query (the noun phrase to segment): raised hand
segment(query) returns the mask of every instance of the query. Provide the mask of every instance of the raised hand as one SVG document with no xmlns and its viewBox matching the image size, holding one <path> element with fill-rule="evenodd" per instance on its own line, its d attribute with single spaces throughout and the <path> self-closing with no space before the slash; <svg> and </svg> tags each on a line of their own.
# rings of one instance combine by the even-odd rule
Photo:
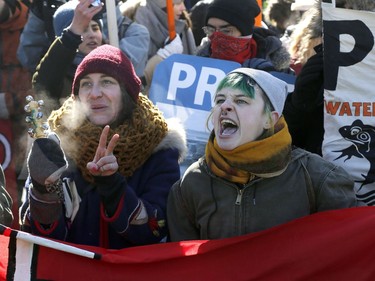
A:
<svg viewBox="0 0 375 281">
<path fill-rule="evenodd" d="M 94 0 L 80 0 L 78 5 L 76 7 L 74 12 L 74 16 L 71 24 L 69 28 L 72 32 L 78 35 L 82 35 L 87 27 L 89 26 L 90 22 L 94 16 L 96 14 L 100 11 L 101 11 L 103 6 L 102 5 L 96 6 L 91 5 L 93 1 Z"/>
<path fill-rule="evenodd" d="M 113 174 L 117 171 L 119 167 L 118 165 L 117 158 L 113 155 L 113 151 L 118 142 L 119 136 L 118 134 L 114 134 L 109 142 L 107 147 L 107 140 L 110 128 L 107 124 L 104 128 L 101 134 L 99 142 L 94 159 L 91 162 L 87 163 L 87 168 L 93 176 L 108 176 Z"/>
</svg>

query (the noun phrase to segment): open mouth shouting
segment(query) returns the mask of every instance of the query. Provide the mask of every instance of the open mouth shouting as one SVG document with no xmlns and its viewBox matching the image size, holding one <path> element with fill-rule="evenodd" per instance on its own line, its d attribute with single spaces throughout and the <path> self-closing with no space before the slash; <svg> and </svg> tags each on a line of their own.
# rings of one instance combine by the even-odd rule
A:
<svg viewBox="0 0 375 281">
<path fill-rule="evenodd" d="M 220 136 L 228 136 L 232 135 L 237 132 L 238 128 L 238 126 L 233 120 L 229 119 L 225 118 L 227 119 L 221 119 L 220 124 Z"/>
</svg>

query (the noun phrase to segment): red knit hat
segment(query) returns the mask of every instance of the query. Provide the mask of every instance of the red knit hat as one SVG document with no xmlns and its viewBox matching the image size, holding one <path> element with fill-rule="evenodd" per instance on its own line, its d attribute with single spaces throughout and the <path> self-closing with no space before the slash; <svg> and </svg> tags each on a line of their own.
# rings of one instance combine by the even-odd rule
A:
<svg viewBox="0 0 375 281">
<path fill-rule="evenodd" d="M 131 62 L 121 50 L 111 45 L 106 44 L 98 47 L 90 52 L 82 61 L 78 66 L 76 70 L 74 80 L 73 79 L 72 91 L 74 95 L 78 95 L 80 79 L 86 75 L 92 73 L 104 73 L 116 79 L 120 84 L 124 86 L 127 92 L 136 103 L 141 87 L 141 81 L 134 71 L 134 68 Z"/>
</svg>

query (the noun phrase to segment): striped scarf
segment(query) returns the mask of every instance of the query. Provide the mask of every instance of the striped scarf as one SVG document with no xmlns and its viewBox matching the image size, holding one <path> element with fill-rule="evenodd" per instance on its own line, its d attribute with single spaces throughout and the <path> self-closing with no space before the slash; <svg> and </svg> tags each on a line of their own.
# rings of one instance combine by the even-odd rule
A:
<svg viewBox="0 0 375 281">
<path fill-rule="evenodd" d="M 271 136 L 257 141 L 253 141 L 242 145 L 232 150 L 223 150 L 218 145 L 213 131 L 206 146 L 205 158 L 210 170 L 216 175 L 229 181 L 241 184 L 246 184 L 257 176 L 260 177 L 273 177 L 281 174 L 285 171 L 290 160 L 291 152 L 291 138 L 284 117 L 281 117 L 275 126 L 275 133 Z"/>
</svg>

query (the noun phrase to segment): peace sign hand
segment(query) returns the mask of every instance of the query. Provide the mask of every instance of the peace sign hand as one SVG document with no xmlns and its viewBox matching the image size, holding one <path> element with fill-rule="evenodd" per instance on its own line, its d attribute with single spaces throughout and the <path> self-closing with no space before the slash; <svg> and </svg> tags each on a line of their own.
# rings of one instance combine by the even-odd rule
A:
<svg viewBox="0 0 375 281">
<path fill-rule="evenodd" d="M 110 127 L 107 124 L 104 128 L 101 134 L 99 142 L 94 159 L 91 162 L 87 163 L 87 168 L 93 176 L 108 176 L 113 174 L 117 171 L 119 167 L 117 162 L 117 158 L 113 155 L 113 151 L 118 142 L 119 136 L 118 134 L 114 134 L 108 144 L 108 146 L 106 146 L 108 134 L 109 134 Z"/>
</svg>

